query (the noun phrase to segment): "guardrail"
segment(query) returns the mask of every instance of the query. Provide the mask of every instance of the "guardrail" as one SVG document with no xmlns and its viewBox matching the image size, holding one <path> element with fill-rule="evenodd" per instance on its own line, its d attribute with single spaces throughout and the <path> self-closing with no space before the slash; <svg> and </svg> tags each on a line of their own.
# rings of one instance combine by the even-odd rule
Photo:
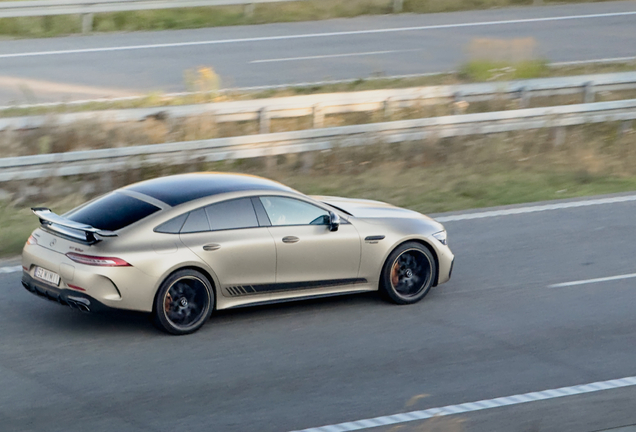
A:
<svg viewBox="0 0 636 432">
<path fill-rule="evenodd" d="M 245 5 L 245 15 L 250 16 L 254 13 L 254 4 L 297 1 L 307 1 L 305 0 L 93 0 L 42 0 L 38 1 L 22 1 L 0 2 L 0 18 L 78 14 L 81 15 L 83 33 L 91 32 L 94 13 L 101 13 L 146 10 L 182 8 L 240 5 Z M 386 0 L 392 1 L 394 13 L 401 12 L 404 0 Z"/>
<path fill-rule="evenodd" d="M 316 129 L 324 126 L 324 115 L 381 110 L 388 121 L 396 109 L 443 102 L 474 102 L 491 100 L 497 98 L 519 98 L 521 107 L 527 106 L 532 97 L 580 94 L 582 102 L 592 103 L 597 92 L 632 90 L 636 88 L 636 72 L 589 75 L 488 83 L 396 89 L 310 95 L 180 106 L 96 111 L 53 115 L 0 118 L 0 131 L 6 129 L 34 129 L 48 124 L 65 125 L 81 121 L 126 122 L 142 121 L 148 118 L 181 118 L 202 115 L 213 115 L 216 122 L 227 122 L 259 120 L 261 133 L 269 133 L 270 119 L 313 116 L 313 125 Z"/>
<path fill-rule="evenodd" d="M 370 145 L 380 142 L 391 143 L 426 139 L 433 136 L 438 138 L 546 128 L 556 128 L 561 132 L 555 134 L 556 144 L 565 139 L 564 127 L 568 126 L 613 121 L 632 122 L 636 117 L 636 99 L 627 100 L 497 112 L 459 115 L 348 126 L 195 141 L 84 151 L 6 158 L 0 159 L 0 182 L 99 173 L 133 169 L 154 165 L 179 165 L 195 162 L 208 162 L 232 159 L 239 159 L 324 150 L 341 147 Z"/>
</svg>

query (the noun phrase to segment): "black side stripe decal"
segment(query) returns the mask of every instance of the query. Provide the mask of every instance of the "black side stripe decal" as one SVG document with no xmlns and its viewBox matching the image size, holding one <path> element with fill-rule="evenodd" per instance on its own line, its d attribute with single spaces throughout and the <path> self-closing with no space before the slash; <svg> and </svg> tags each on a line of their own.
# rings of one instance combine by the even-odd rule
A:
<svg viewBox="0 0 636 432">
<path fill-rule="evenodd" d="M 285 283 L 260 284 L 256 285 L 238 286 L 226 287 L 226 291 L 232 296 L 243 296 L 252 294 L 256 294 L 272 292 L 290 291 L 319 288 L 326 288 L 336 286 L 361 284 L 368 283 L 367 279 L 361 278 L 349 278 L 347 279 L 340 279 L 313 281 L 309 281 Z"/>
</svg>

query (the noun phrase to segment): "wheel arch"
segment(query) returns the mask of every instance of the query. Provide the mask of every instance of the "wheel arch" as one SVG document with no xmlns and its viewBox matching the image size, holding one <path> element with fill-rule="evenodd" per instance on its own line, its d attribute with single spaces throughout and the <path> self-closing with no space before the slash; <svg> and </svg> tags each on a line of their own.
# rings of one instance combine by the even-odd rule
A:
<svg viewBox="0 0 636 432">
<path fill-rule="evenodd" d="M 191 270 L 196 271 L 202 274 L 208 281 L 212 287 L 214 294 L 214 301 L 212 307 L 212 311 L 216 310 L 217 302 L 217 298 L 219 294 L 218 288 L 214 278 L 209 271 L 201 266 L 190 264 L 188 264 L 174 269 L 165 275 L 160 281 L 158 285 L 153 298 L 152 311 L 154 314 L 156 303 L 158 293 L 159 295 L 160 288 L 164 281 L 170 277 L 177 272 L 184 270 Z"/>
<path fill-rule="evenodd" d="M 410 238 L 402 241 L 389 250 L 389 252 L 385 259 L 384 263 L 393 251 L 404 244 L 411 242 L 418 243 L 427 248 L 431 253 L 434 259 L 437 271 L 436 272 L 435 279 L 432 286 L 433 287 L 437 286 L 439 281 L 439 260 L 437 252 L 433 246 L 427 241 L 421 238 Z"/>
</svg>

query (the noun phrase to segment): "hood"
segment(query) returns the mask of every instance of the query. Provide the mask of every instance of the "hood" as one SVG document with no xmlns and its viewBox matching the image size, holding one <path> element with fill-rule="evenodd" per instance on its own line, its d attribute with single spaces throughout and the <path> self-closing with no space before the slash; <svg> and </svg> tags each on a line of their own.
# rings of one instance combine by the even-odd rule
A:
<svg viewBox="0 0 636 432">
<path fill-rule="evenodd" d="M 312 196 L 313 199 L 320 201 L 344 211 L 357 218 L 429 218 L 417 212 L 410 210 L 397 207 L 387 203 L 372 200 L 322 196 Z"/>
</svg>

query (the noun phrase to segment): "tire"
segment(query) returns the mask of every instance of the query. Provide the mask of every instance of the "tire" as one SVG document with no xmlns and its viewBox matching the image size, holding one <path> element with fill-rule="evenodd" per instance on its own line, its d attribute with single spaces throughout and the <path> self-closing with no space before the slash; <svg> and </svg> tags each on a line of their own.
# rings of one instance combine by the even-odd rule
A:
<svg viewBox="0 0 636 432">
<path fill-rule="evenodd" d="M 174 335 L 183 335 L 193 333 L 202 327 L 210 317 L 214 306 L 214 291 L 208 278 L 199 272 L 191 269 L 184 269 L 176 272 L 169 276 L 161 285 L 157 293 L 153 309 L 153 324 L 161 330 Z"/>
<path fill-rule="evenodd" d="M 435 259 L 432 253 L 428 248 L 417 242 L 407 242 L 395 248 L 391 253 L 384 264 L 380 281 L 380 291 L 387 300 L 397 304 L 412 304 L 418 302 L 429 292 L 437 277 L 437 267 Z"/>
</svg>

